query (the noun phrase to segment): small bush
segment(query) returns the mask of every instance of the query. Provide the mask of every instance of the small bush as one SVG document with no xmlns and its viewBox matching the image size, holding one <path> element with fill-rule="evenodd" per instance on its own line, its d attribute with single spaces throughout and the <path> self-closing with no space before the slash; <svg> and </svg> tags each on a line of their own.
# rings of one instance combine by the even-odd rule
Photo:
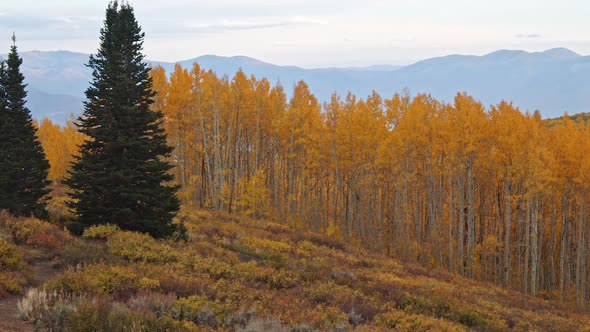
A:
<svg viewBox="0 0 590 332">
<path fill-rule="evenodd" d="M 29 270 L 28 266 L 24 261 L 21 253 L 17 247 L 0 237 L 0 298 L 1 298 L 9 294 L 19 294 L 29 281 L 27 277 Z"/>
<path fill-rule="evenodd" d="M 143 312 L 147 311 L 155 313 L 158 318 L 166 314 L 171 308 L 173 304 L 176 299 L 176 295 L 173 293 L 164 294 L 150 291 L 141 290 L 134 296 L 128 301 L 128 306 L 132 309 L 136 311 Z"/>
<path fill-rule="evenodd" d="M 210 277 L 217 280 L 222 278 L 229 279 L 234 279 L 236 276 L 236 269 L 232 268 L 229 264 L 210 257 L 206 258 L 199 257 L 195 257 L 195 261 L 192 267 L 197 271 L 207 273 Z"/>
<path fill-rule="evenodd" d="M 272 289 L 286 289 L 295 287 L 300 281 L 297 275 L 290 271 L 282 269 L 278 270 L 265 266 L 260 266 L 253 262 L 247 262 L 239 265 L 236 270 L 242 280 L 261 282 L 268 284 Z"/>
<path fill-rule="evenodd" d="M 297 233 L 293 235 L 299 241 L 308 241 L 318 246 L 322 246 L 333 249 L 343 251 L 347 248 L 344 242 L 337 239 L 331 238 L 320 234 L 308 232 L 306 233 Z"/>
<path fill-rule="evenodd" d="M 275 241 L 268 239 L 249 237 L 243 237 L 240 241 L 243 245 L 248 247 L 256 251 L 265 251 L 271 254 L 277 255 L 292 252 L 293 248 L 289 243 L 283 242 Z"/>
<path fill-rule="evenodd" d="M 330 277 L 337 283 L 343 285 L 350 285 L 354 282 L 358 280 L 358 279 L 355 274 L 351 271 L 347 270 L 332 270 L 330 274 Z"/>
<path fill-rule="evenodd" d="M 112 257 L 107 253 L 105 244 L 81 241 L 65 247 L 61 252 L 60 256 L 63 263 L 67 266 L 75 266 L 81 264 L 91 264 L 109 261 Z"/>
<path fill-rule="evenodd" d="M 107 244 L 108 250 L 110 254 L 120 257 L 133 262 L 156 262 L 160 263 L 173 262 L 177 261 L 178 257 L 172 247 L 153 238 L 146 234 L 131 232 L 118 232 L 108 237 Z"/>
<path fill-rule="evenodd" d="M 67 317 L 77 309 L 75 303 L 78 299 L 70 295 L 66 295 L 60 292 L 48 292 L 41 289 L 33 288 L 28 290 L 24 298 L 17 303 L 18 314 L 21 319 L 30 323 L 38 329 L 45 329 L 51 331 L 56 331 L 63 330 L 64 325 Z"/>
<path fill-rule="evenodd" d="M 168 316 L 158 316 L 151 312 L 137 311 L 131 309 L 121 303 L 112 304 L 108 313 L 108 320 L 99 324 L 96 330 L 103 331 L 143 331 L 147 332 L 192 331 L 201 331 L 198 327 L 192 323 L 187 321 L 181 322 L 175 320 Z"/>
<path fill-rule="evenodd" d="M 200 293 L 202 289 L 206 287 L 207 283 L 213 282 L 207 275 L 184 275 L 183 273 L 173 270 L 167 270 L 157 276 L 160 283 L 160 289 L 164 292 L 172 292 L 177 294 L 178 296 L 185 297 Z"/>
<path fill-rule="evenodd" d="M 312 257 L 309 259 L 305 259 L 300 261 L 301 265 L 298 272 L 302 280 L 309 282 L 313 282 L 317 280 L 323 280 L 329 278 L 332 270 L 329 260 L 322 257 Z"/>
<path fill-rule="evenodd" d="M 478 314 L 474 312 L 465 312 L 461 311 L 461 312 L 456 313 L 455 318 L 456 321 L 466 326 L 471 327 L 476 327 L 485 325 L 485 322 L 483 318 Z"/>
<path fill-rule="evenodd" d="M 48 214 L 50 220 L 58 222 L 61 225 L 65 225 L 75 217 L 67 205 L 69 198 L 67 194 L 67 187 L 62 184 L 53 184 L 50 198 L 45 202 L 47 203 L 46 207 Z"/>
<path fill-rule="evenodd" d="M 47 292 L 43 290 L 31 289 L 23 299 L 18 302 L 18 311 L 21 318 L 30 323 L 38 330 L 57 331 L 173 331 L 198 331 L 198 327 L 188 322 L 178 322 L 167 316 L 159 316 L 155 313 L 142 307 L 137 307 L 136 301 L 129 306 L 124 303 L 110 301 L 106 298 L 100 297 L 89 298 L 81 296 L 66 295 L 58 292 Z"/>
<path fill-rule="evenodd" d="M 0 298 L 2 298 L 9 294 L 20 294 L 23 289 L 29 282 L 28 278 L 21 272 L 9 271 L 5 272 L 0 272 Z"/>
<path fill-rule="evenodd" d="M 409 313 L 419 314 L 432 316 L 438 318 L 445 317 L 449 317 L 451 312 L 451 308 L 447 301 L 440 299 L 436 298 L 432 299 L 427 299 L 421 296 L 414 296 L 406 295 L 402 300 L 400 307 Z"/>
<path fill-rule="evenodd" d="M 134 293 L 139 290 L 151 290 L 160 288 L 159 281 L 153 276 L 149 275 L 158 273 L 155 270 L 150 273 L 141 266 L 136 267 L 130 266 L 111 266 L 101 263 L 87 266 L 80 270 L 71 269 L 59 275 L 47 283 L 46 287 L 50 290 L 62 291 L 70 293 L 109 294 L 118 295 L 122 295 Z"/>
<path fill-rule="evenodd" d="M 69 233 L 61 229 L 56 225 L 33 218 L 19 218 L 15 219 L 9 219 L 7 224 L 12 234 L 13 239 L 16 244 L 25 244 L 32 247 L 44 249 L 45 252 L 51 255 L 56 255 L 67 245 L 74 243 L 76 239 L 72 237 Z"/>
<path fill-rule="evenodd" d="M 249 332 L 253 331 L 268 332 L 274 331 L 279 332 L 285 332 L 291 330 L 287 328 L 282 325 L 279 319 L 273 318 L 261 318 L 257 317 L 249 321 L 245 327 L 240 327 L 236 328 L 236 331 L 241 332 Z"/>
<path fill-rule="evenodd" d="M 270 253 L 266 251 L 259 248 L 255 248 L 247 246 L 241 245 L 229 244 L 225 244 L 224 247 L 229 250 L 242 254 L 244 258 L 250 258 L 247 260 L 252 260 L 259 261 L 266 265 L 279 269 L 285 267 L 286 263 L 286 258 L 282 255 L 274 253 Z"/>
<path fill-rule="evenodd" d="M 376 314 L 379 312 L 379 309 L 376 307 L 366 299 L 360 297 L 356 297 L 341 306 L 342 311 L 348 315 L 349 323 L 355 326 L 359 325 L 366 322 L 371 322 Z"/>
<path fill-rule="evenodd" d="M 121 318 L 111 320 L 110 314 L 112 306 L 110 302 L 103 298 L 80 298 L 72 304 L 74 308 L 71 312 L 67 314 L 62 329 L 64 331 L 106 331 L 105 328 L 113 326 L 125 326 L 127 322 L 125 321 L 121 324 Z"/>
<path fill-rule="evenodd" d="M 106 240 L 113 235 L 121 231 L 118 226 L 109 224 L 99 225 L 92 226 L 84 230 L 83 235 L 84 238 Z"/>
<path fill-rule="evenodd" d="M 489 329 L 493 328 L 492 326 L 488 326 L 487 322 L 476 312 L 462 311 L 455 311 L 447 301 L 441 298 L 434 297 L 428 299 L 421 296 L 413 296 L 408 295 L 402 300 L 400 308 L 403 308 L 406 313 L 413 314 L 418 314 L 438 318 L 442 318 L 456 322 L 469 327 L 485 327 Z"/>
<path fill-rule="evenodd" d="M 175 301 L 170 308 L 170 314 L 174 319 L 191 321 L 199 325 L 205 325 L 214 328 L 218 327 L 220 322 L 216 316 L 225 314 L 223 308 L 218 303 L 214 303 L 201 296 L 196 295 L 186 298 L 182 298 Z"/>
<path fill-rule="evenodd" d="M 16 246 L 8 242 L 4 239 L 0 238 L 0 271 L 18 271 L 23 269 L 25 265 L 22 258 L 21 254 Z"/>
<path fill-rule="evenodd" d="M 227 317 L 225 321 L 225 325 L 228 326 L 233 326 L 235 330 L 243 329 L 247 326 L 250 321 L 254 316 L 256 312 L 253 310 L 241 310 L 231 315 L 231 317 Z"/>
<path fill-rule="evenodd" d="M 409 315 L 402 311 L 394 310 L 395 311 L 390 311 L 380 314 L 375 317 L 375 325 L 389 330 L 402 331 L 455 331 L 467 331 L 467 329 L 452 322 L 423 315 L 415 314 L 411 314 Z"/>
</svg>

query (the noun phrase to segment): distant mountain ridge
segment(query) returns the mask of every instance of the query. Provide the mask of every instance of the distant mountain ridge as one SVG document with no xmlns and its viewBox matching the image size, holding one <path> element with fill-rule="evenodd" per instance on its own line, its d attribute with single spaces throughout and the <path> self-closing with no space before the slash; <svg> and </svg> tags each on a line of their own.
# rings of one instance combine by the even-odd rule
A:
<svg viewBox="0 0 590 332">
<path fill-rule="evenodd" d="M 212 69 L 219 75 L 233 76 L 240 67 L 248 75 L 252 74 L 259 78 L 265 77 L 274 84 L 280 82 L 288 93 L 298 80 L 305 80 L 320 101 L 327 101 L 334 90 L 344 97 L 349 90 L 360 97 L 365 97 L 375 90 L 385 98 L 407 89 L 413 94 L 425 92 L 450 103 L 457 92 L 465 90 L 487 106 L 503 99 L 512 101 L 524 111 L 540 110 L 544 117 L 557 117 L 566 112 L 572 114 L 590 111 L 590 57 L 580 55 L 566 48 L 556 48 L 541 52 L 531 52 L 508 50 L 500 50 L 482 56 L 464 55 L 452 55 L 428 59 L 406 66 L 379 65 L 367 67 L 341 68 L 320 68 L 308 69 L 295 66 L 278 66 L 245 56 L 224 57 L 208 55 L 177 62 L 187 69 L 196 61 L 205 69 Z M 90 55 L 65 51 L 42 52 L 41 51 L 21 52 L 29 94 L 29 107 L 36 118 L 48 117 L 63 123 L 70 113 L 80 114 L 85 91 L 91 78 L 91 70 L 85 66 Z M 162 65 L 169 73 L 176 63 L 151 61 L 152 65 Z"/>
</svg>

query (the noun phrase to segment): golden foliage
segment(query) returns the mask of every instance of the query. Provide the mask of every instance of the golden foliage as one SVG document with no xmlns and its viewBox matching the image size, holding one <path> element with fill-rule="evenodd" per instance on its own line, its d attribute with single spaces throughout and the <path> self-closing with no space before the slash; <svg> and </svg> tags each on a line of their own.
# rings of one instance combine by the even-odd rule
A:
<svg viewBox="0 0 590 332">
<path fill-rule="evenodd" d="M 77 311 L 65 313 L 80 328 L 98 323 L 91 312 L 102 311 L 106 317 L 118 317 L 127 323 L 131 317 L 154 324 L 173 326 L 178 330 L 239 330 L 254 326 L 327 330 L 445 330 L 449 331 L 478 330 L 531 329 L 546 330 L 558 325 L 567 330 L 575 330 L 587 323 L 587 317 L 575 314 L 561 307 L 486 283 L 480 283 L 436 269 L 425 269 L 416 264 L 400 263 L 382 255 L 339 243 L 317 234 L 294 231 L 286 227 L 261 220 L 215 212 L 200 211 L 193 214 L 186 209 L 181 216 L 194 234 L 186 243 L 152 239 L 145 235 L 120 231 L 108 226 L 91 227 L 86 235 L 97 251 L 103 250 L 109 254 L 102 262 L 82 261 L 67 269 L 45 285 L 49 293 L 66 294 L 66 298 L 83 297 L 81 301 L 68 302 Z M 475 251 L 485 257 L 499 250 L 498 244 L 491 236 Z M 473 261 L 479 265 L 479 257 Z"/>
<path fill-rule="evenodd" d="M 220 78 L 196 64 L 190 71 L 176 66 L 168 80 L 162 67 L 154 70 L 155 89 L 162 92 L 153 106 L 165 114 L 169 143 L 176 147 L 171 159 L 185 206 L 225 211 L 257 218 L 270 218 L 300 229 L 321 232 L 332 238 L 363 245 L 373 250 L 402 256 L 431 267 L 444 268 L 478 280 L 492 281 L 532 294 L 558 286 L 562 295 L 574 290 L 579 303 L 589 301 L 590 275 L 581 270 L 590 263 L 587 247 L 588 237 L 586 212 L 590 202 L 590 132 L 581 114 L 574 123 L 568 115 L 559 120 L 559 125 L 548 126 L 537 113 L 524 113 L 510 102 L 502 101 L 488 108 L 465 92 L 458 93 L 451 103 L 442 102 L 427 94 L 395 94 L 387 100 L 375 92 L 363 99 L 350 93 L 342 98 L 335 94 L 322 106 L 304 81 L 296 83 L 288 101 L 282 86 L 271 87 L 267 80 L 248 77 L 240 70 L 231 78 Z"/>
<path fill-rule="evenodd" d="M 70 121 L 63 127 L 57 124 L 54 124 L 51 120 L 44 118 L 38 128 L 37 135 L 44 149 L 46 157 L 50 164 L 50 168 L 48 178 L 55 181 L 63 179 L 67 175 L 67 171 L 74 160 L 75 155 L 77 155 L 78 147 L 84 142 L 84 136 L 76 130 L 75 125 Z"/>
<path fill-rule="evenodd" d="M 24 267 L 24 263 L 20 252 L 16 246 L 8 242 L 4 239 L 0 237 L 0 271 L 16 271 L 20 270 Z"/>
<path fill-rule="evenodd" d="M 10 218 L 6 223 L 6 225 L 10 231 L 13 239 L 16 244 L 25 244 L 32 247 L 44 249 L 48 255 L 55 255 L 67 244 L 75 243 L 76 239 L 69 234 L 68 232 L 53 224 L 33 218 Z"/>
</svg>

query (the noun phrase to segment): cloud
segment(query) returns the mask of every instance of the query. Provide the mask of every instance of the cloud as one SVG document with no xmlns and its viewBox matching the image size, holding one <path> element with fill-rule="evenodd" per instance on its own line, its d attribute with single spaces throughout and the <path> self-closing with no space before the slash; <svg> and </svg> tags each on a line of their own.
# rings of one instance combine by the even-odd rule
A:
<svg viewBox="0 0 590 332">
<path fill-rule="evenodd" d="M 95 25 L 97 21 L 81 17 L 72 17 L 60 16 L 56 17 L 42 16 L 14 16 L 7 16 L 0 21 L 0 28 L 9 28 L 20 30 L 40 31 L 42 32 L 48 30 L 58 31 L 61 30 L 69 32 L 83 28 L 88 28 Z"/>
<path fill-rule="evenodd" d="M 90 38 L 95 37 L 100 26 L 100 19 L 76 16 L 56 16 L 52 17 L 48 16 L 20 15 L 5 15 L 0 21 L 0 34 L 4 34 L 16 32 L 18 38 L 22 40 L 62 40 L 76 38 Z"/>
<path fill-rule="evenodd" d="M 535 39 L 542 38 L 543 36 L 539 34 L 516 34 L 515 36 L 516 38 L 525 39 Z"/>
<path fill-rule="evenodd" d="M 327 24 L 326 21 L 314 18 L 299 16 L 292 16 L 294 17 L 278 18 L 261 18 L 254 20 L 228 19 L 205 23 L 187 23 L 185 27 L 196 32 L 219 32 L 241 30 L 266 29 L 289 26 L 323 25 Z"/>
</svg>

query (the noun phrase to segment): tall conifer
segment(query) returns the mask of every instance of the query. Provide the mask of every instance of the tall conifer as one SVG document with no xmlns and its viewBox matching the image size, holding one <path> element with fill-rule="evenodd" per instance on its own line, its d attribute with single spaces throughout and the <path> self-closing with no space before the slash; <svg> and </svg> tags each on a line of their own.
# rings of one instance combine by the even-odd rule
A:
<svg viewBox="0 0 590 332">
<path fill-rule="evenodd" d="M 37 130 L 33 123 L 30 112 L 26 105 L 26 86 L 23 75 L 20 70 L 22 60 L 18 54 L 16 44 L 16 37 L 12 35 L 13 44 L 6 60 L 0 62 L 0 209 L 6 209 L 13 214 L 21 216 L 27 216 L 33 214 L 38 217 L 46 217 L 47 212 L 41 200 L 49 191 L 47 187 L 49 183 L 47 179 L 49 164 L 45 157 L 43 149 L 36 135 Z"/>
<path fill-rule="evenodd" d="M 162 114 L 150 109 L 154 95 L 149 70 L 142 53 L 144 35 L 136 20 L 133 8 L 127 3 L 120 4 L 115 0 L 109 4 L 100 37 L 100 44 L 97 54 L 91 56 L 88 65 L 93 71 L 93 79 L 87 91 L 84 114 L 79 120 L 79 130 L 89 138 L 81 147 L 80 155 L 73 167 L 67 182 L 71 188 L 71 206 L 76 214 L 78 231 L 91 225 L 111 223 L 127 230 L 146 232 L 156 237 L 169 236 L 177 229 L 171 221 L 180 206 L 176 193 L 178 187 L 167 185 L 174 177 L 168 172 L 172 167 L 165 159 L 173 149 L 167 145 L 165 133 L 161 127 Z"/>
</svg>

